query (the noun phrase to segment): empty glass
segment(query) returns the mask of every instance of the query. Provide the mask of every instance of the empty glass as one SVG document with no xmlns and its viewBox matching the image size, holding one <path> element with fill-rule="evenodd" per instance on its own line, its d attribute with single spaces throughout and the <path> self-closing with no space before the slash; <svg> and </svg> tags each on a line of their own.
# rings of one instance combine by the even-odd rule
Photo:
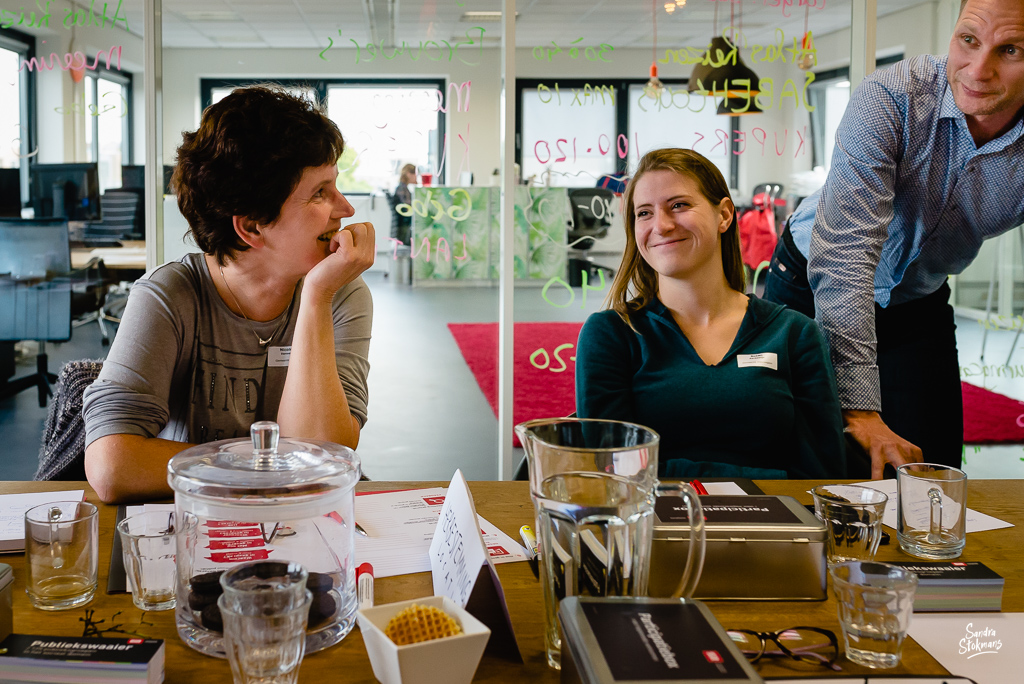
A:
<svg viewBox="0 0 1024 684">
<path fill-rule="evenodd" d="M 956 468 L 938 464 L 916 463 L 903 465 L 897 468 L 898 499 L 897 537 L 902 551 L 917 557 L 929 559 L 948 559 L 960 557 L 966 543 L 967 476 L 965 472 Z"/>
<path fill-rule="evenodd" d="M 700 577 L 704 554 L 704 517 L 696 492 L 686 483 L 659 484 L 657 477 L 658 434 L 640 425 L 614 421 L 574 419 L 535 420 L 515 426 L 527 453 L 541 567 L 541 579 L 546 616 L 545 637 L 548 665 L 559 670 L 561 641 L 557 616 L 559 600 L 572 595 L 609 596 L 645 596 L 647 592 L 655 497 L 666 493 L 682 498 L 691 522 L 689 552 L 675 596 L 691 596 Z"/>
<path fill-rule="evenodd" d="M 249 614 L 243 607 L 236 609 L 228 594 L 222 594 L 218 600 L 218 606 L 223 620 L 225 645 L 235 684 L 296 684 L 298 677 L 299 667 L 305 652 L 306 638 L 305 632 L 313 593 L 303 588 L 302 599 L 290 608 L 278 612 Z"/>
<path fill-rule="evenodd" d="M 73 608 L 89 602 L 95 594 L 98 574 L 98 510 L 93 504 L 77 501 L 45 503 L 25 512 L 25 535 L 27 568 L 26 591 L 32 604 L 42 610 L 60 610 Z"/>
<path fill-rule="evenodd" d="M 306 645 L 305 633 L 313 595 L 306 587 L 308 576 L 307 570 L 300 564 L 288 561 L 257 561 L 241 564 L 222 574 L 219 581 L 224 593 L 216 600 L 223 626 L 225 649 L 232 668 L 235 684 L 295 684 Z"/>
<path fill-rule="evenodd" d="M 135 606 L 147 612 L 174 609 L 176 588 L 175 563 L 176 537 L 173 511 L 150 511 L 127 517 L 116 526 L 122 542 L 123 557 Z"/>
<path fill-rule="evenodd" d="M 916 574 L 899 566 L 867 561 L 851 561 L 830 567 L 837 604 L 838 617 L 842 628 L 847 659 L 870 668 L 892 668 L 897 666 L 901 657 L 902 646 L 909 626 L 918 579 Z"/>
<path fill-rule="evenodd" d="M 853 485 L 819 485 L 810 490 L 814 499 L 815 515 L 827 525 L 826 555 L 829 566 L 851 560 L 873 560 L 882 537 L 882 523 L 888 500 L 887 495 L 872 488 Z"/>
</svg>

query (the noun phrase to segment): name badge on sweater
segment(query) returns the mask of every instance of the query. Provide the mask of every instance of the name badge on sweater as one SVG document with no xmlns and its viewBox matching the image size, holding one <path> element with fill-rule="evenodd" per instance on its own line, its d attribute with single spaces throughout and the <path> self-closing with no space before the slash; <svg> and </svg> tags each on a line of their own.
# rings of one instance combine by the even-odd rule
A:
<svg viewBox="0 0 1024 684">
<path fill-rule="evenodd" d="M 270 347 L 268 350 L 268 367 L 287 367 L 289 364 L 291 346 L 280 346 L 278 347 Z"/>
<path fill-rule="evenodd" d="M 768 368 L 774 370 L 778 370 L 777 353 L 757 353 L 759 354 L 737 355 L 737 363 L 739 368 L 752 367 L 759 367 Z"/>
</svg>

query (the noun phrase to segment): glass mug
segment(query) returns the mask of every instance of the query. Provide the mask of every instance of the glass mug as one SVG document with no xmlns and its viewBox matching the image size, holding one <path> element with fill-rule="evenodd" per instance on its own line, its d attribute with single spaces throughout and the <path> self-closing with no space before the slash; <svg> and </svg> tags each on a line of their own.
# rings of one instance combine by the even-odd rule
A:
<svg viewBox="0 0 1024 684">
<path fill-rule="evenodd" d="M 559 601 L 567 596 L 643 596 L 647 595 L 655 497 L 665 495 L 679 496 L 684 500 L 690 520 L 700 522 L 691 526 L 689 552 L 675 597 L 692 596 L 700 577 L 704 556 L 704 517 L 696 491 L 686 483 L 659 484 L 657 477 L 659 435 L 645 426 L 617 421 L 584 419 L 544 419 L 521 423 L 515 429 L 526 451 L 529 466 L 531 497 L 534 503 L 542 588 L 544 596 L 546 653 L 549 666 L 560 670 L 561 639 L 557 617 Z"/>
<path fill-rule="evenodd" d="M 922 558 L 943 560 L 959 557 L 964 549 L 966 540 L 966 520 L 967 476 L 963 470 L 944 465 L 925 463 L 910 463 L 897 468 L 898 501 L 897 506 L 897 536 L 901 549 L 910 555 Z"/>
</svg>

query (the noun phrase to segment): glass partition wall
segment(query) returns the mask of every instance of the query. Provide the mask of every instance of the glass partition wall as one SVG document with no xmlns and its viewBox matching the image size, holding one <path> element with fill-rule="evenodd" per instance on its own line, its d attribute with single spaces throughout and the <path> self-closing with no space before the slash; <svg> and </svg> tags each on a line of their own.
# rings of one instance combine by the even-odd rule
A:
<svg viewBox="0 0 1024 684">
<path fill-rule="evenodd" d="M 749 209 L 756 191 L 774 187 L 776 231 L 797 202 L 823 183 L 830 140 L 849 95 L 836 75 L 864 56 L 851 50 L 851 14 L 858 5 L 878 9 L 867 18 L 877 58 L 944 51 L 949 35 L 935 18 L 954 1 L 838 0 L 831 2 L 595 2 L 583 10 L 573 0 L 385 3 L 297 1 L 286 7 L 263 3 L 213 3 L 200 7 L 184 0 L 162 0 L 160 112 L 163 164 L 171 166 L 182 131 L 196 129 L 203 108 L 248 82 L 271 82 L 323 99 L 348 143 L 339 165 L 339 184 L 357 210 L 351 221 L 372 221 L 377 231 L 377 263 L 364 276 L 375 301 L 367 422 L 359 446 L 367 474 L 376 479 L 448 479 L 457 466 L 472 480 L 511 476 L 521 452 L 499 442 L 498 397 L 511 384 L 515 409 L 500 416 L 505 423 L 575 411 L 573 381 L 578 330 L 588 315 L 602 308 L 626 240 L 618 193 L 643 153 L 661 146 L 689 147 L 709 157 L 723 173 L 738 206 Z M 188 227 L 168 195 L 158 264 L 195 249 L 184 237 Z M 514 79 L 503 80 L 501 12 L 516 12 Z M 716 81 L 694 83 L 694 69 L 733 60 L 749 70 L 729 77 L 728 91 Z M 395 199 L 402 167 L 411 164 L 416 174 L 406 203 Z M 499 330 L 515 324 L 515 341 L 503 368 L 499 361 Z M 501 200 L 505 178 L 514 178 L 511 221 L 502 220 Z M 498 306 L 501 282 L 511 288 L 513 308 Z M 908 22 L 932 28 L 914 39 L 905 34 Z M 502 124 L 501 108 L 511 97 L 516 115 Z M 502 244 L 510 244 L 512 268 L 502 269 Z M 503 160 L 502 141 L 513 135 L 513 153 Z M 827 88 L 815 94 L 819 74 Z M 654 66 L 660 82 L 649 85 Z"/>
</svg>

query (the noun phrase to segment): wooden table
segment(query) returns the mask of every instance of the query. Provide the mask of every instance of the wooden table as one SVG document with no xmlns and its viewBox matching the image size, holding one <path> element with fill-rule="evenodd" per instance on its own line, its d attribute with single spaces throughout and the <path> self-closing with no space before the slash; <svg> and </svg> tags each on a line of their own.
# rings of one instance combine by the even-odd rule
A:
<svg viewBox="0 0 1024 684">
<path fill-rule="evenodd" d="M 109 626 L 115 613 L 122 612 L 114 621 L 137 634 L 166 640 L 166 683 L 231 683 L 228 662 L 196 653 L 178 639 L 172 611 L 145 614 L 133 607 L 129 594 L 108 595 L 104 592 L 116 512 L 115 506 L 100 505 L 100 590 L 94 600 L 84 608 L 50 614 L 32 608 L 25 593 L 23 555 L 0 556 L 0 561 L 14 566 L 14 628 L 17 633 L 62 636 L 82 636 L 84 610 L 94 610 L 94 620 L 106 619 Z M 1006 579 L 1002 607 L 1005 612 L 1024 612 L 1024 480 L 971 481 L 969 506 L 1015 524 L 1015 528 L 970 534 L 963 560 L 981 560 Z M 546 667 L 543 648 L 543 613 L 540 586 L 525 562 L 497 565 L 525 665 L 515 665 L 485 656 L 477 672 L 476 682 L 558 682 L 558 673 Z M 834 598 L 823 602 L 707 602 L 724 627 L 775 630 L 803 624 L 827 628 L 839 634 Z M 338 645 L 304 659 L 299 682 L 329 681 L 375 682 L 358 627 Z M 520 526 L 534 521 L 526 482 L 471 482 L 477 511 L 515 539 Z M 379 604 L 431 595 L 432 587 L 429 572 L 376 580 L 376 600 Z M 908 639 L 900 666 L 893 674 L 948 674 L 945 669 L 917 644 Z M 756 665 L 762 676 L 828 676 L 828 670 L 773 658 Z M 1 482 L 0 493 L 47 491 L 85 487 L 90 502 L 98 499 L 86 483 Z M 808 491 L 817 481 L 758 481 L 765 493 L 794 495 L 802 504 L 812 503 Z M 444 483 L 374 482 L 359 484 L 360 491 L 448 485 Z M 879 549 L 878 560 L 910 560 L 894 543 Z M 860 674 L 869 672 L 841 658 L 842 674 Z"/>
<path fill-rule="evenodd" d="M 93 248 L 81 247 L 71 249 L 71 260 L 73 269 L 83 268 L 92 258 L 101 258 L 108 269 L 117 270 L 146 270 L 146 258 L 145 241 L 121 240 L 121 247 L 111 247 Z"/>
</svg>

